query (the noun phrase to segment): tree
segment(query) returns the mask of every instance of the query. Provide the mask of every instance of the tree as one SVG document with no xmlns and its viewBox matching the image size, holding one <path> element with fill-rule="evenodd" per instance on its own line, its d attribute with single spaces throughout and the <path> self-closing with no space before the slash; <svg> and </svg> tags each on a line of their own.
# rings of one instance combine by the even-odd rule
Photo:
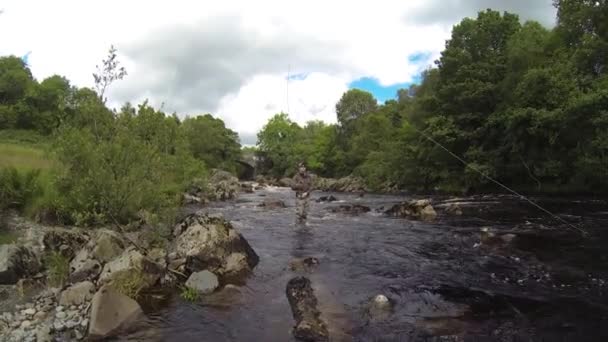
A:
<svg viewBox="0 0 608 342">
<path fill-rule="evenodd" d="M 205 162 L 208 167 L 218 168 L 233 172 L 236 170 L 236 162 L 240 155 L 241 144 L 240 145 L 237 133 L 225 127 L 224 123 L 221 119 L 215 118 L 211 114 L 207 114 L 191 118 L 186 118 L 181 125 L 181 130 L 186 138 L 187 143 L 192 154 L 197 158 Z"/>
<path fill-rule="evenodd" d="M 270 119 L 257 135 L 257 145 L 260 151 L 265 157 L 271 161 L 272 166 L 267 172 L 276 177 L 283 177 L 294 171 L 296 162 L 303 157 L 296 154 L 296 143 L 302 127 L 291 121 L 286 113 L 279 113 Z"/>
<path fill-rule="evenodd" d="M 117 58 L 117 51 L 112 44 L 109 50 L 107 58 L 102 61 L 102 66 L 96 65 L 97 72 L 92 74 L 95 82 L 95 87 L 98 95 L 104 104 L 106 103 L 105 93 L 107 89 L 114 81 L 123 79 L 128 74 L 125 68 L 119 65 L 120 63 Z"/>
<path fill-rule="evenodd" d="M 336 105 L 336 110 L 338 121 L 342 127 L 347 127 L 350 123 L 364 115 L 373 111 L 377 108 L 377 102 L 371 93 L 357 89 L 351 89 L 344 93 L 339 101 Z"/>
</svg>

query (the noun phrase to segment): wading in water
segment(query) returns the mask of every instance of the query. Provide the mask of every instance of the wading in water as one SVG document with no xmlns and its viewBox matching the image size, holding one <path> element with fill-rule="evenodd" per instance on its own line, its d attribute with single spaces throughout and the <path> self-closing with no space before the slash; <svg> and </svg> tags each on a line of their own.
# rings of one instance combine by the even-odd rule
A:
<svg viewBox="0 0 608 342">
<path fill-rule="evenodd" d="M 309 205 L 309 200 L 310 194 L 312 187 L 312 180 L 303 162 L 299 162 L 297 172 L 293 180 L 294 180 L 292 188 L 296 193 L 296 224 L 305 224 L 306 222 Z"/>
</svg>

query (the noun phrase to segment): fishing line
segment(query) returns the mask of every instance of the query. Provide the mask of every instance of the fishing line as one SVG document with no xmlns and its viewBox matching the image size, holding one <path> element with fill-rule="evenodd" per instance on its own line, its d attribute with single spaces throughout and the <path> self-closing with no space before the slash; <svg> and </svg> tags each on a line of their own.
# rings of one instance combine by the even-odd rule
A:
<svg viewBox="0 0 608 342">
<path fill-rule="evenodd" d="M 566 225 L 568 227 L 578 231 L 584 236 L 588 234 L 586 231 L 568 222 L 562 218 L 548 210 L 543 207 L 525 196 L 507 186 L 484 173 L 480 170 L 473 166 L 472 166 L 459 156 L 454 153 L 431 137 L 422 131 L 418 130 L 412 124 L 411 126 L 413 129 L 427 139 L 435 144 L 462 163 L 465 166 L 478 173 L 483 177 L 522 199 L 547 214 Z"/>
</svg>

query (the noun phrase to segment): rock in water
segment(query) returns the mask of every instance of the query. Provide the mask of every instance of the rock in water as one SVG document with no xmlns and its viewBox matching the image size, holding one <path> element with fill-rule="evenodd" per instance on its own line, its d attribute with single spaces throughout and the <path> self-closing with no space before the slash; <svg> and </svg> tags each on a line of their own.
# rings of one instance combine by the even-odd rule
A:
<svg viewBox="0 0 608 342">
<path fill-rule="evenodd" d="M 334 207 L 330 209 L 333 213 L 341 213 L 348 214 L 357 215 L 371 211 L 369 207 L 357 204 L 353 204 L 355 205 L 341 205 L 337 207 Z"/>
<path fill-rule="evenodd" d="M 301 272 L 309 272 L 313 270 L 319 263 L 318 259 L 314 257 L 307 257 L 305 258 L 297 258 L 290 261 L 289 266 L 292 271 Z"/>
<path fill-rule="evenodd" d="M 286 208 L 286 206 L 284 202 L 280 200 L 276 199 L 274 199 L 268 198 L 270 199 L 266 199 L 258 206 L 268 209 L 277 209 Z"/>
<path fill-rule="evenodd" d="M 111 337 L 143 316 L 143 311 L 137 302 L 107 286 L 102 288 L 93 296 L 89 328 L 89 337 L 93 339 L 102 339 Z"/>
<path fill-rule="evenodd" d="M 89 281 L 85 281 L 72 285 L 62 292 L 59 300 L 59 304 L 63 306 L 78 305 L 84 304 L 89 301 L 92 297 L 95 290 L 95 287 L 93 283 Z"/>
<path fill-rule="evenodd" d="M 189 272 L 196 272 L 204 270 L 208 270 L 222 277 L 248 273 L 259 263 L 259 258 L 247 241 L 241 234 L 237 232 L 229 222 L 220 217 L 199 213 L 188 216 L 174 228 L 173 235 L 177 237 L 174 242 L 172 247 L 175 254 L 175 259 L 186 258 L 185 268 Z"/>
<path fill-rule="evenodd" d="M 337 198 L 332 195 L 328 195 L 330 196 L 321 196 L 316 202 L 320 203 L 327 202 L 333 202 L 338 200 Z"/>
<path fill-rule="evenodd" d="M 208 294 L 213 292 L 219 285 L 218 279 L 216 275 L 211 272 L 205 270 L 200 272 L 192 273 L 188 279 L 185 284 L 188 287 L 196 290 L 204 294 Z"/>
<path fill-rule="evenodd" d="M 16 284 L 20 278 L 30 275 L 36 274 L 40 268 L 40 263 L 37 257 L 28 248 L 11 244 L 6 245 L 0 245 L 0 284 L 6 285 L 7 284 Z"/>
<path fill-rule="evenodd" d="M 326 324 L 320 318 L 320 313 L 317 307 L 317 300 L 315 296 L 309 279 L 302 277 L 296 277 L 289 281 L 286 288 L 286 293 L 292 312 L 296 324 L 293 330 L 293 334 L 296 339 L 303 341 L 312 342 L 329 341 L 329 334 Z"/>
<path fill-rule="evenodd" d="M 427 199 L 428 200 L 414 200 L 394 205 L 392 208 L 385 212 L 387 215 L 398 217 L 410 219 L 414 220 L 431 221 L 435 220 L 437 214 L 431 204 L 431 201 Z"/>
</svg>

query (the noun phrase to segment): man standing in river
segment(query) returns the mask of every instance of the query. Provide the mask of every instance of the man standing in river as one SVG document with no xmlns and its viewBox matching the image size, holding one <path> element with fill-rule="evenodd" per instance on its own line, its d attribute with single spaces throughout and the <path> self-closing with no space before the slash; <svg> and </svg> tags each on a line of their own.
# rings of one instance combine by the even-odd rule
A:
<svg viewBox="0 0 608 342">
<path fill-rule="evenodd" d="M 312 189 L 312 181 L 311 177 L 306 168 L 303 162 L 299 162 L 297 170 L 296 175 L 294 176 L 292 188 L 296 193 L 296 215 L 297 217 L 296 222 L 299 224 L 304 224 L 306 221 L 309 204 L 309 199 L 310 193 Z"/>
</svg>

